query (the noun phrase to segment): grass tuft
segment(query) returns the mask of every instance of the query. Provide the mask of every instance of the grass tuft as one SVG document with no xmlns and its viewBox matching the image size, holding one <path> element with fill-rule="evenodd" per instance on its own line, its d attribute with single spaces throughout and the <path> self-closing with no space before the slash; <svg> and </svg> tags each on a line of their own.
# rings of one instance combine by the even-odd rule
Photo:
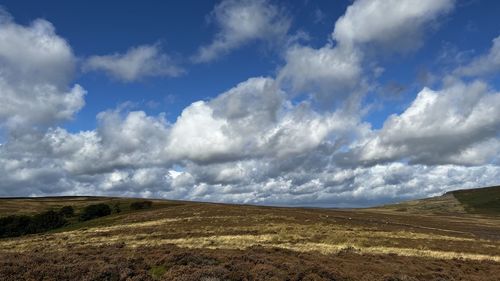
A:
<svg viewBox="0 0 500 281">
<path fill-rule="evenodd" d="M 161 280 L 163 275 L 167 272 L 167 270 L 165 266 L 161 265 L 157 266 L 154 266 L 150 268 L 149 273 L 154 280 Z"/>
</svg>

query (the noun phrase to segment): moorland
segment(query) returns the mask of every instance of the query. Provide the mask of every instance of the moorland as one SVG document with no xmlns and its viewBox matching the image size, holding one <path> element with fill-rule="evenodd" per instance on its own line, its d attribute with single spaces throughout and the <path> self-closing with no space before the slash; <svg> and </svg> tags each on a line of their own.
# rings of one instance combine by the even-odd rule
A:
<svg viewBox="0 0 500 281">
<path fill-rule="evenodd" d="M 87 197 L 0 198 L 0 230 L 14 229 L 12 218 L 25 217 L 27 229 L 39 230 L 12 233 L 0 239 L 0 280 L 197 280 L 212 281 L 235 280 L 439 280 L 500 280 L 500 187 L 483 188 L 450 192 L 438 197 L 364 209 L 335 209 L 274 207 L 131 198 Z M 96 205 L 109 205 L 109 212 L 86 219 L 83 217 Z M 61 223 L 45 229 L 32 226 L 48 225 L 39 222 L 43 217 L 63 219 Z M 41 216 L 51 211 L 51 216 Z"/>
</svg>

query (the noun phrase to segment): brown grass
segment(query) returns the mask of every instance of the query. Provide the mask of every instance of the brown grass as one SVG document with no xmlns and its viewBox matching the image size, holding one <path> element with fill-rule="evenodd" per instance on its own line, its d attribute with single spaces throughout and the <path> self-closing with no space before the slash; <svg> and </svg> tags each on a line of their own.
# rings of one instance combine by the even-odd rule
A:
<svg viewBox="0 0 500 281">
<path fill-rule="evenodd" d="M 434 280 L 491 280 L 491 272 L 498 272 L 500 265 L 500 224 L 498 218 L 465 214 L 421 215 L 389 209 L 379 210 L 337 210 L 243 206 L 178 202 L 167 207 L 140 212 L 120 214 L 97 220 L 92 224 L 65 231 L 0 240 L 0 260 L 6 268 L 24 267 L 33 274 L 30 264 L 37 262 L 49 266 L 51 271 L 59 271 L 58 266 L 49 264 L 55 259 L 69 260 L 74 259 L 76 265 L 79 252 L 89 268 L 102 268 L 103 272 L 110 270 L 122 276 L 121 269 L 112 269 L 93 264 L 89 259 L 103 260 L 114 259 L 119 264 L 139 253 L 143 259 L 141 268 L 131 269 L 132 274 L 149 276 L 152 266 L 161 266 L 153 272 L 165 272 L 166 280 L 200 280 L 204 278 L 218 278 L 222 280 L 281 280 L 294 276 L 300 280 L 430 280 L 422 277 L 434 277 L 433 265 L 438 264 L 443 278 Z M 180 251 L 194 260 L 205 259 L 205 254 L 219 261 L 215 264 L 185 265 L 181 268 L 162 262 L 170 257 L 170 253 L 163 253 L 161 249 L 175 253 Z M 263 259 L 251 265 L 234 257 L 240 254 L 256 256 Z M 286 263 L 288 259 L 300 261 L 304 256 L 311 260 L 303 266 Z M 94 276 L 92 272 L 77 272 L 73 276 Z M 244 271 L 248 270 L 242 279 L 230 279 Z M 402 265 L 402 261 L 414 263 L 407 269 Z M 0 270 L 0 281 L 3 276 L 9 276 L 5 270 Z M 367 275 L 376 279 L 355 279 Z M 485 272 L 479 273 L 474 268 L 484 268 Z M 318 270 L 326 270 L 325 275 L 317 274 Z M 16 256 L 20 260 L 9 265 Z M 13 269 L 12 276 L 21 277 Z M 61 262 L 61 267 L 70 266 L 65 262 Z M 127 275 L 130 280 L 150 280 L 146 279 L 134 279 Z M 337 264 L 347 264 L 345 269 Z M 233 263 L 229 258 L 239 260 Z M 109 258 L 107 251 L 113 252 Z"/>
<path fill-rule="evenodd" d="M 362 254 L 353 249 L 346 249 L 337 254 L 323 255 L 315 253 L 304 253 L 282 249 L 253 246 L 243 250 L 213 249 L 199 249 L 195 250 L 182 248 L 172 245 L 130 248 L 116 244 L 106 246 L 78 248 L 71 251 L 32 251 L 20 253 L 7 253 L 0 256 L 0 280 L 10 281 L 19 280 L 179 280 L 187 281 L 212 280 L 366 280 L 466 280 L 470 281 L 489 280 L 498 280 L 500 269 L 498 263 L 487 261 L 466 261 L 459 259 L 431 259 L 422 257 Z"/>
</svg>

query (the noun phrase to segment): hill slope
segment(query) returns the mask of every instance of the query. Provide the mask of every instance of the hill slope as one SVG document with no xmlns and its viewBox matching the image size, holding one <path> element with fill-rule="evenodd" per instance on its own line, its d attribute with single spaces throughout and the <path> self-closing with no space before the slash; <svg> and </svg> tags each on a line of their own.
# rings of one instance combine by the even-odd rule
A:
<svg viewBox="0 0 500 281">
<path fill-rule="evenodd" d="M 465 210 L 469 213 L 482 214 L 489 214 L 500 215 L 500 186 L 493 186 L 489 187 L 476 189 L 459 190 L 451 192 L 450 193 L 463 205 Z"/>
<path fill-rule="evenodd" d="M 374 209 L 344 210 L 269 207 L 155 200 L 151 209 L 134 211 L 130 210 L 85 222 L 78 222 L 67 227 L 47 233 L 0 239 L 0 280 L 215 280 L 457 280 L 495 280 L 500 274 L 500 222 L 497 217 L 451 212 L 441 215 Z M 112 204 L 118 201 L 129 202 L 134 199 L 81 197 L 77 198 L 53 198 L 31 199 L 30 206 L 38 210 L 43 206 L 62 206 L 74 203 L 81 209 L 86 201 Z M 24 208 L 26 198 L 16 199 L 0 199 L 1 206 Z M 452 202 L 449 196 L 444 199 L 428 199 L 437 207 L 443 202 Z"/>
<path fill-rule="evenodd" d="M 451 191 L 444 194 L 444 195 L 435 197 L 409 201 L 373 208 L 375 210 L 382 210 L 400 212 L 404 212 L 414 214 L 431 214 L 454 215 L 465 214 L 500 215 L 500 186 Z"/>
</svg>

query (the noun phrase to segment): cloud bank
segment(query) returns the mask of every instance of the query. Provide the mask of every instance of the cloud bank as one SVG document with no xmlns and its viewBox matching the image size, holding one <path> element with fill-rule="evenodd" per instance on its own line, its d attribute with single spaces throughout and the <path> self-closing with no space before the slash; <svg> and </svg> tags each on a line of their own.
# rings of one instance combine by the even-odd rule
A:
<svg viewBox="0 0 500 281">
<path fill-rule="evenodd" d="M 369 94 L 378 52 L 384 55 L 415 50 L 423 44 L 425 31 L 442 16 L 454 9 L 452 1 L 359 1 L 353 3 L 335 25 L 331 38 L 318 48 L 297 43 L 284 48 L 284 63 L 276 72 L 276 77 L 253 77 L 208 100 L 192 102 L 173 122 L 167 121 L 164 114 L 152 116 L 142 111 L 111 109 L 97 115 L 97 129 L 73 133 L 61 127 L 59 122 L 72 118 L 84 105 L 85 89 L 71 83 L 75 60 L 70 46 L 57 34 L 50 23 L 39 19 L 28 26 L 19 25 L 4 15 L 0 21 L 0 94 L 3 102 L 0 106 L 0 121 L 6 139 L 0 146 L 0 196 L 79 194 L 160 197 L 164 198 L 265 204 L 329 206 L 362 206 L 440 194 L 448 190 L 497 184 L 500 177 L 500 114 L 500 93 L 476 72 L 473 79 L 465 80 L 459 75 L 444 77 L 440 86 L 420 88 L 413 101 L 400 112 L 390 115 L 379 130 L 363 119 L 367 105 L 364 100 Z M 210 61 L 252 40 L 266 40 L 274 36 L 283 36 L 288 32 L 290 21 L 279 8 L 267 1 L 224 1 L 216 6 L 212 15 L 219 29 L 212 43 L 201 48 L 198 58 L 200 62 Z M 174 75 L 168 60 L 155 46 L 142 46 L 121 54 L 92 57 L 85 63 L 127 82 L 147 76 Z M 467 68 L 479 64 L 494 52 L 494 46 L 489 53 L 475 58 Z M 379 48 L 375 53 L 367 53 L 370 45 Z M 402 43 L 387 47 L 390 42 Z"/>
</svg>

